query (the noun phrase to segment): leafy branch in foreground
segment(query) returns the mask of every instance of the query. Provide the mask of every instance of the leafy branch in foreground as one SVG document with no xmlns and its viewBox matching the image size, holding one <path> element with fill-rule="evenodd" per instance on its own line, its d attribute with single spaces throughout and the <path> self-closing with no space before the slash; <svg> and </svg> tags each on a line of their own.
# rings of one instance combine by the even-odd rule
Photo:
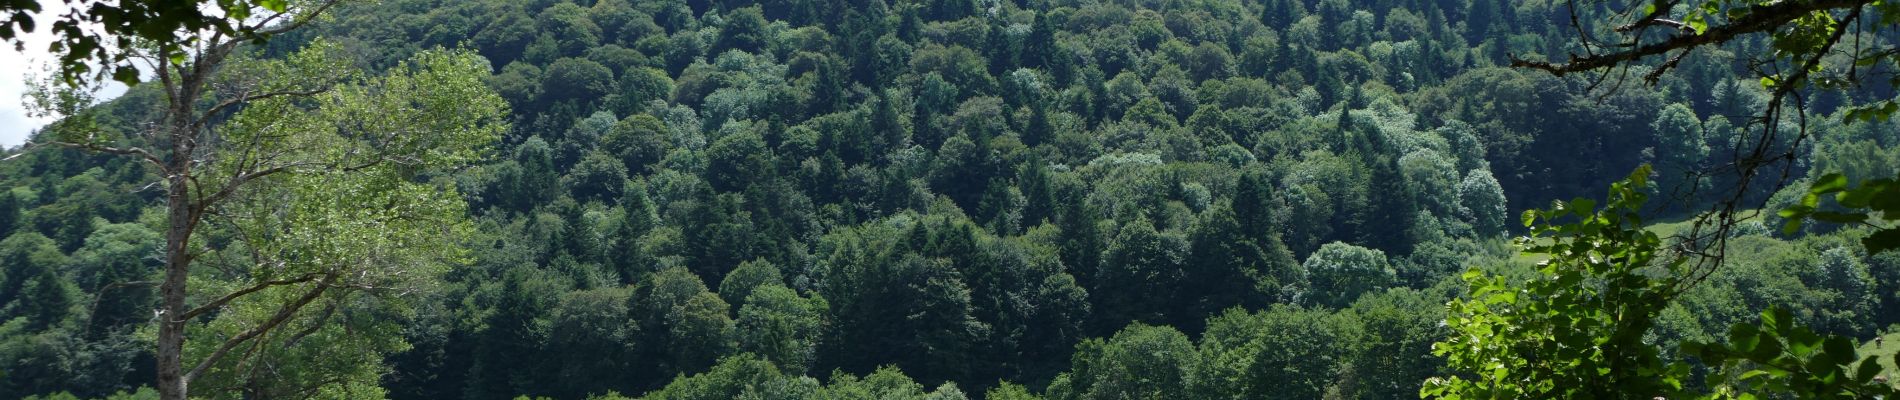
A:
<svg viewBox="0 0 1900 400">
<path fill-rule="evenodd" d="M 1893 179 L 1875 179 L 1862 182 L 1860 186 L 1850 188 L 1846 176 L 1837 172 L 1819 177 L 1799 203 L 1778 212 L 1786 221 L 1782 229 L 1785 234 L 1792 234 L 1800 230 L 1803 224 L 1810 219 L 1830 223 L 1871 225 L 1879 229 L 1861 240 L 1868 253 L 1879 253 L 1900 247 L 1900 231 L 1880 224 L 1900 220 L 1900 182 Z M 1821 203 L 1822 196 L 1832 195 L 1836 204 L 1844 211 L 1833 211 L 1824 207 Z"/>
<path fill-rule="evenodd" d="M 1660 313 L 1678 297 L 1681 282 L 1691 276 L 1686 255 L 1668 252 L 1658 235 L 1644 228 L 1640 215 L 1649 170 L 1644 166 L 1623 181 L 1612 184 L 1607 204 L 1600 210 L 1587 198 L 1558 203 L 1550 210 L 1528 210 L 1523 217 L 1532 235 L 1517 241 L 1525 253 L 1549 257 L 1529 279 L 1518 280 L 1475 269 L 1465 274 L 1469 298 L 1450 301 L 1447 321 L 1454 333 L 1433 348 L 1457 374 L 1429 379 L 1420 393 L 1422 397 L 1453 399 L 1506 398 L 1682 398 L 1725 399 L 1788 398 L 1818 399 L 1885 398 L 1897 393 L 1883 378 L 1875 356 L 1860 357 L 1850 337 L 1817 334 L 1809 328 L 1796 325 L 1790 311 L 1776 306 L 1763 311 L 1758 322 L 1733 324 L 1725 343 L 1687 342 L 1681 350 L 1716 370 L 1709 377 L 1710 394 L 1687 391 L 1683 383 L 1690 377 L 1690 361 L 1663 359 L 1659 347 L 1644 340 Z M 1794 231 L 1806 217 L 1840 224 L 1870 220 L 1867 211 L 1817 211 L 1819 195 L 1833 194 L 1845 208 L 1886 212 L 1900 203 L 1893 181 L 1879 180 L 1848 190 L 1843 177 L 1831 175 L 1815 185 L 1802 203 L 1782 212 Z M 1894 248 L 1887 228 L 1866 240 L 1870 253 Z"/>
<path fill-rule="evenodd" d="M 1727 343 L 1685 343 L 1682 349 L 1708 363 L 1719 365 L 1724 374 L 1713 376 L 1715 392 L 1703 397 L 1709 399 L 1755 399 L 1765 397 L 1760 394 L 1781 394 L 1801 399 L 1847 399 L 1890 398 L 1899 392 L 1879 378 L 1881 367 L 1873 354 L 1857 360 L 1857 351 L 1853 339 L 1835 335 L 1821 335 L 1794 323 L 1794 316 L 1784 308 L 1773 307 L 1760 313 L 1760 326 L 1742 323 L 1735 324 L 1730 330 Z"/>
<path fill-rule="evenodd" d="M 1667 365 L 1656 348 L 1642 338 L 1676 293 L 1673 278 L 1652 278 L 1660 268 L 1680 267 L 1683 259 L 1666 255 L 1661 237 L 1645 229 L 1638 213 L 1647 198 L 1649 167 L 1641 167 L 1625 180 L 1612 184 L 1605 206 L 1599 209 L 1596 201 L 1582 198 L 1556 204 L 1550 210 L 1528 210 L 1522 217 L 1531 235 L 1517 241 L 1525 253 L 1548 256 L 1531 279 L 1521 281 L 1475 269 L 1463 275 L 1470 288 L 1469 299 L 1455 299 L 1448 304 L 1451 336 L 1434 346 L 1434 353 L 1447 358 L 1449 367 L 1463 374 L 1431 378 L 1421 390 L 1421 396 L 1451 399 L 1518 398 L 1650 398 L 1678 393 L 1689 371 L 1686 365 Z"/>
<path fill-rule="evenodd" d="M 1620 18 L 1589 19 L 1571 5 L 1571 25 L 1576 33 L 1569 57 L 1555 61 L 1510 55 L 1510 66 L 1544 71 L 1559 76 L 1573 73 L 1596 72 L 1592 88 L 1616 76 L 1618 83 L 1633 70 L 1641 70 L 1644 81 L 1657 86 L 1663 75 L 1700 51 L 1705 58 L 1725 49 L 1727 44 L 1759 39 L 1768 44 L 1768 50 L 1735 61 L 1753 71 L 1770 96 L 1743 127 L 1753 132 L 1729 159 L 1712 161 L 1707 166 L 1660 172 L 1689 178 L 1733 182 L 1732 186 L 1716 188 L 1721 198 L 1672 239 L 1681 244 L 1676 250 L 1695 257 L 1688 276 L 1680 282 L 1690 287 L 1711 275 L 1722 263 L 1733 228 L 1754 215 L 1759 199 L 1749 194 L 1764 188 L 1778 190 L 1797 170 L 1798 149 L 1814 133 L 1809 131 L 1809 98 L 1827 91 L 1865 90 L 1900 83 L 1900 77 L 1881 71 L 1900 60 L 1900 52 L 1891 41 L 1879 39 L 1900 27 L 1900 2 L 1885 0 L 1649 0 L 1618 4 Z M 1842 106 L 1844 123 L 1889 119 L 1900 106 L 1885 95 Z M 1687 185 L 1676 194 L 1685 198 L 1695 197 L 1696 185 Z"/>
</svg>

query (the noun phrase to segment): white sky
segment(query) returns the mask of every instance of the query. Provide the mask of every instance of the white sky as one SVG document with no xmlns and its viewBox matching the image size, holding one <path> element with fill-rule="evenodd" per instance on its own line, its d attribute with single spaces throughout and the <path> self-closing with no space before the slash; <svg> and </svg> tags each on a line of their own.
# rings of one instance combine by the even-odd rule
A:
<svg viewBox="0 0 1900 400">
<path fill-rule="evenodd" d="M 50 27 L 54 17 L 65 13 L 68 7 L 63 0 L 39 0 L 44 11 L 35 18 L 38 28 L 32 33 L 24 35 L 27 43 L 24 53 L 17 51 L 10 45 L 0 45 L 0 147 L 16 147 L 25 142 L 31 132 L 51 121 L 28 117 L 25 108 L 28 74 L 37 73 L 44 75 L 45 66 L 54 58 L 47 51 L 52 38 Z M 115 82 L 108 85 L 99 95 L 100 100 L 110 99 L 123 93 L 125 88 Z"/>
</svg>

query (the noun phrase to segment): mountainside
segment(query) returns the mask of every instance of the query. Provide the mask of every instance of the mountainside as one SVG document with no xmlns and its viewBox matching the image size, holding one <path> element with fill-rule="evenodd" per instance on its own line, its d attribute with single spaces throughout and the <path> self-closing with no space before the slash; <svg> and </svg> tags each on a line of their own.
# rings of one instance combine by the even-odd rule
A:
<svg viewBox="0 0 1900 400">
<path fill-rule="evenodd" d="M 330 294 L 280 330 L 236 349 L 244 356 L 213 364 L 192 394 L 209 398 L 470 398 L 633 396 L 660 399 L 787 398 L 939 399 L 1256 398 L 1414 398 L 1425 379 L 1449 373 L 1431 345 L 1448 336 L 1445 303 L 1465 293 L 1467 268 L 1527 278 L 1537 269 L 1508 240 L 1524 232 L 1518 213 L 1561 199 L 1593 197 L 1643 164 L 1655 166 L 1650 212 L 1674 217 L 1702 212 L 1739 183 L 1717 172 L 1750 149 L 1746 125 L 1770 95 L 1736 56 L 1772 51 L 1764 40 L 1741 40 L 1676 65 L 1652 86 L 1631 80 L 1612 91 L 1598 77 L 1506 68 L 1510 58 L 1573 54 L 1570 2 L 1550 0 L 1170 0 L 1166 1 L 800 0 L 745 2 L 662 0 L 385 0 L 345 3 L 321 21 L 241 51 L 254 60 L 284 60 L 320 47 L 365 76 L 385 76 L 432 48 L 469 49 L 493 68 L 482 82 L 508 104 L 511 128 L 468 169 L 396 172 L 459 196 L 470 222 L 446 256 L 411 289 Z M 139 159 L 43 145 L 0 153 L 0 399 L 66 392 L 83 398 L 151 395 L 153 319 L 165 224 L 161 176 Z M 1770 305 L 1782 305 L 1819 332 L 1869 338 L 1900 319 L 1900 254 L 1870 255 L 1857 241 L 1868 229 L 1825 224 L 1777 235 L 1778 216 L 1739 225 L 1726 268 L 1667 308 L 1647 337 L 1675 358 L 1674 342 L 1715 339 Z M 1798 202 L 1806 177 L 1837 171 L 1857 180 L 1900 175 L 1900 122 L 1816 118 L 1789 179 L 1763 175 L 1740 196 L 1778 208 Z M 270 269 L 241 261 L 257 234 L 214 214 L 195 242 L 205 249 L 191 285 L 237 291 Z M 189 328 L 194 337 L 234 337 L 295 296 L 272 294 L 229 304 Z M 98 108 L 103 130 L 132 133 L 155 123 L 165 94 L 143 84 Z M 1816 116 L 1840 116 L 1848 105 L 1895 97 L 1892 86 L 1873 82 L 1866 91 L 1811 89 L 1801 109 Z M 193 338 L 186 355 L 210 354 L 214 344 Z"/>
</svg>

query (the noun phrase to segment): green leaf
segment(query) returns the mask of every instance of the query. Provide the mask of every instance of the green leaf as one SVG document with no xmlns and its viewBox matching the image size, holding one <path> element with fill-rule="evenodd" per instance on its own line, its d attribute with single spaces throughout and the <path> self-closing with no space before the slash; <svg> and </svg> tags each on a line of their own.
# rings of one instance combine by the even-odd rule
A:
<svg viewBox="0 0 1900 400">
<path fill-rule="evenodd" d="M 1847 189 L 1848 184 L 1847 178 L 1844 174 L 1838 173 L 1830 173 L 1816 179 L 1810 188 L 1809 193 L 1818 194 L 1823 194 L 1836 192 Z"/>
<path fill-rule="evenodd" d="M 1861 360 L 1853 380 L 1858 383 L 1865 383 L 1869 382 L 1878 375 L 1881 369 L 1876 356 L 1868 356 Z"/>
<path fill-rule="evenodd" d="M 1822 350 L 1827 357 L 1826 361 L 1830 364 L 1836 366 L 1843 366 L 1853 361 L 1856 355 L 1856 351 L 1851 340 L 1845 337 L 1837 336 L 1831 336 L 1825 339 Z"/>
<path fill-rule="evenodd" d="M 1834 212 L 1823 211 L 1811 213 L 1809 217 L 1813 219 L 1831 223 L 1844 224 L 1855 223 L 1865 221 L 1868 217 L 1866 213 L 1843 212 Z"/>
<path fill-rule="evenodd" d="M 1900 248 L 1900 229 L 1882 229 L 1862 239 L 1862 244 L 1870 254 L 1875 254 L 1898 248 Z"/>
<path fill-rule="evenodd" d="M 1571 200 L 1570 206 L 1573 212 L 1579 215 L 1585 215 L 1594 211 L 1597 205 L 1595 200 L 1582 198 L 1581 198 Z"/>
<path fill-rule="evenodd" d="M 1737 323 L 1731 326 L 1728 337 L 1729 345 L 1736 351 L 1745 353 L 1753 351 L 1759 345 L 1759 331 L 1757 327 L 1751 324 Z"/>
</svg>

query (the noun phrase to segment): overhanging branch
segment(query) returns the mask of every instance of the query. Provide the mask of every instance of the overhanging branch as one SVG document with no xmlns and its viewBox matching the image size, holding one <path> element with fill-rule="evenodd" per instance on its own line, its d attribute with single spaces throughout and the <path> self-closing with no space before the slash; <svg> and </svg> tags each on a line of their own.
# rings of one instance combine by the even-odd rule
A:
<svg viewBox="0 0 1900 400">
<path fill-rule="evenodd" d="M 1644 58 L 1707 45 L 1724 43 L 1746 34 L 1771 31 L 1813 12 L 1849 8 L 1857 8 L 1874 2 L 1876 0 L 1811 0 L 1807 1 L 1788 1 L 1748 7 L 1742 17 L 1733 20 L 1727 24 L 1710 28 L 1701 33 L 1675 36 L 1663 41 L 1644 45 L 1628 50 L 1584 56 L 1573 55 L 1569 61 L 1560 63 L 1526 60 L 1511 55 L 1510 67 L 1542 70 L 1557 76 L 1612 67 Z"/>
</svg>

